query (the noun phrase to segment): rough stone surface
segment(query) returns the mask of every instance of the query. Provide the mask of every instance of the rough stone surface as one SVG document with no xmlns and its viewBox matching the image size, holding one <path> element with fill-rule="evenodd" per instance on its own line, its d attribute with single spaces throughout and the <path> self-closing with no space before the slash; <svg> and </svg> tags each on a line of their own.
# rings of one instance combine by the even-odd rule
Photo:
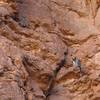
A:
<svg viewBox="0 0 100 100">
<path fill-rule="evenodd" d="M 100 0 L 0 0 L 0 100 L 100 100 Z M 65 66 L 61 69 L 56 78 L 54 78 L 54 83 L 51 88 L 49 96 L 46 98 L 45 92 L 46 92 L 50 83 L 50 78 L 52 78 L 54 70 L 58 67 L 58 63 L 63 59 L 64 53 L 68 48 L 68 53 L 67 62 Z M 80 74 L 79 69 L 72 67 L 72 58 L 76 56 L 81 60 L 82 64 L 82 69 L 84 73 L 82 77 Z"/>
</svg>

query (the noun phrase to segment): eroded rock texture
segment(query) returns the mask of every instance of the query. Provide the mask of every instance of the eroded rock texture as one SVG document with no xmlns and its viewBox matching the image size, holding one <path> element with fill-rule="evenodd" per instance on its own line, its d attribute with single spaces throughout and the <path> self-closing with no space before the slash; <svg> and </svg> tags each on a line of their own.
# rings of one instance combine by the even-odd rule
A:
<svg viewBox="0 0 100 100">
<path fill-rule="evenodd" d="M 100 4 L 100 0 L 0 0 L 0 100 L 100 100 L 100 42 Z M 64 53 L 68 48 L 68 52 L 67 63 L 61 69 L 55 78 L 51 81 L 54 74 L 54 70 L 60 65 L 58 63 L 63 59 Z M 76 56 L 81 60 L 82 64 L 82 70 L 84 71 L 84 75 L 80 77 L 79 69 L 72 67 L 72 58 Z M 45 92 L 49 89 L 50 82 L 54 82 L 53 83 L 49 94 L 47 98 Z"/>
</svg>

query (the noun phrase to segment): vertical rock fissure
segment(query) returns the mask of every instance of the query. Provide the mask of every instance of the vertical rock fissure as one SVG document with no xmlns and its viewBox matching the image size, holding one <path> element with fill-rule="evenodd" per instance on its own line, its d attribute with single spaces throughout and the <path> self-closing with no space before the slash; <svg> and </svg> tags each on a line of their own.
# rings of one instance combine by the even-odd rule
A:
<svg viewBox="0 0 100 100">
<path fill-rule="evenodd" d="M 48 96 L 50 95 L 55 84 L 56 79 L 57 75 L 61 69 L 63 66 L 64 68 L 65 63 L 66 65 L 66 60 L 68 52 L 69 51 L 65 52 L 64 53 L 64 58 L 58 63 L 58 67 L 53 71 L 53 75 L 50 80 L 48 86 L 48 87 L 45 93 L 46 99 L 44 100 L 48 100 Z"/>
</svg>

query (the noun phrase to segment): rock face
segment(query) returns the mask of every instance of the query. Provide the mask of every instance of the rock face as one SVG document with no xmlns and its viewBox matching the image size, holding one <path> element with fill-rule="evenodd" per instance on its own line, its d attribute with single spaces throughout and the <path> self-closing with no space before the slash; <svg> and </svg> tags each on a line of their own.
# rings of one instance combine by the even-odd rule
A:
<svg viewBox="0 0 100 100">
<path fill-rule="evenodd" d="M 100 46 L 100 28 L 99 30 L 100 24 L 100 0 L 0 0 L 0 100 L 100 100 Z M 57 76 L 51 81 L 54 75 L 54 71 L 58 68 L 60 62 L 64 56 L 64 52 L 68 50 L 67 63 L 61 69 L 57 74 Z M 77 57 L 81 60 L 82 66 L 82 71 L 84 72 L 83 76 L 80 76 L 79 69 L 72 67 L 72 58 Z M 49 92 L 48 96 L 45 94 L 49 88 L 50 82 L 53 82 Z"/>
</svg>

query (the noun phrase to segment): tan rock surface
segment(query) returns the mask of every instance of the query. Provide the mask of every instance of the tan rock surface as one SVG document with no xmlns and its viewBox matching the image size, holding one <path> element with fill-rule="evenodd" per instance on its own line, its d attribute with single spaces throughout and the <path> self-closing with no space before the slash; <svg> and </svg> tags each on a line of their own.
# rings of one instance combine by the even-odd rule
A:
<svg viewBox="0 0 100 100">
<path fill-rule="evenodd" d="M 100 0 L 0 0 L 0 100 L 59 100 L 100 100 L 100 42 L 100 28 L 99 30 L 100 24 Z M 53 84 L 51 88 L 49 96 L 46 98 L 45 92 L 47 91 L 50 81 L 54 74 L 54 70 L 58 67 L 58 63 L 63 59 L 64 54 L 68 47 L 68 51 L 67 64 L 58 73 L 56 78 L 54 78 Z M 72 58 L 76 56 L 81 60 L 82 64 L 82 70 L 84 71 L 84 75 L 80 76 L 79 69 L 72 66 Z"/>
</svg>

